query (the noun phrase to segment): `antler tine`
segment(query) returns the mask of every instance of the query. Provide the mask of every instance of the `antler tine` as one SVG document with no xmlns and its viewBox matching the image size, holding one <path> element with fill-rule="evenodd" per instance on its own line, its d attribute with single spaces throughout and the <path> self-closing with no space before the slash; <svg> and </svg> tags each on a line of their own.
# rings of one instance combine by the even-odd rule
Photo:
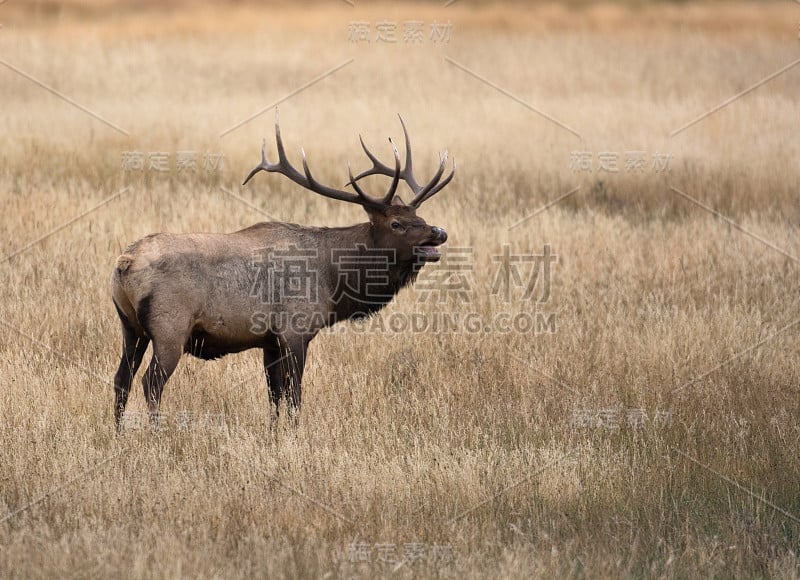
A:
<svg viewBox="0 0 800 580">
<path fill-rule="evenodd" d="M 428 198 L 431 191 L 437 184 L 441 178 L 446 167 L 449 152 L 445 151 L 444 156 L 440 155 L 440 165 L 437 171 L 431 180 L 424 187 L 417 191 L 415 196 L 409 204 L 414 207 L 418 207 L 424 200 Z"/>
<path fill-rule="evenodd" d="M 406 151 L 405 166 L 401 170 L 399 174 L 400 178 L 407 183 L 415 194 L 419 192 L 421 187 L 417 182 L 412 171 L 412 162 L 410 140 L 408 133 L 402 118 L 399 116 L 404 133 Z M 365 153 L 373 164 L 373 167 L 358 174 L 354 179 L 359 180 L 365 177 L 373 175 L 383 175 L 391 177 L 395 176 L 395 171 L 391 168 L 379 160 L 367 147 L 361 135 L 359 135 L 360 142 Z M 345 185 L 351 185 L 350 182 Z"/>
<path fill-rule="evenodd" d="M 242 183 L 243 187 L 254 175 L 260 171 L 271 172 L 278 172 L 291 177 L 287 172 L 285 165 L 289 165 L 286 159 L 285 153 L 280 132 L 278 110 L 276 106 L 275 115 L 276 141 L 278 153 L 278 163 L 273 164 L 268 161 L 266 150 L 266 137 L 262 141 L 262 162 L 252 170 Z"/>
<path fill-rule="evenodd" d="M 306 154 L 303 147 L 301 147 L 302 162 L 305 175 L 310 187 L 315 187 L 319 185 L 313 177 L 307 162 Z"/>
<path fill-rule="evenodd" d="M 381 202 L 387 205 L 391 204 L 396 192 L 401 176 L 401 168 L 399 154 L 397 148 L 391 138 L 388 138 L 393 150 L 395 162 L 395 169 L 393 179 L 389 189 Z"/>
<path fill-rule="evenodd" d="M 280 167 L 285 166 L 291 167 L 288 161 L 283 143 L 279 124 L 277 107 L 276 109 L 275 120 L 275 124 L 276 144 L 278 156 L 278 161 L 277 165 Z"/>
<path fill-rule="evenodd" d="M 404 134 L 406 153 L 405 166 L 403 172 L 403 178 L 415 194 L 419 193 L 420 187 L 413 174 L 413 169 L 411 148 L 410 137 L 403 119 L 399 113 L 398 115 Z"/>
<path fill-rule="evenodd" d="M 350 164 L 348 161 L 348 173 L 352 184 L 356 192 L 359 197 L 365 200 L 369 200 L 373 199 L 356 183 L 356 181 L 353 176 L 352 169 Z"/>
<path fill-rule="evenodd" d="M 348 172 L 350 179 L 349 185 L 352 185 L 357 194 L 362 198 L 373 203 L 378 203 L 385 206 L 391 204 L 395 196 L 400 179 L 400 163 L 399 154 L 396 147 L 390 138 L 389 140 L 394 151 L 395 165 L 395 169 L 392 182 L 386 194 L 381 200 L 377 200 L 366 194 L 357 182 L 357 178 L 353 176 L 350 164 L 348 162 Z"/>
<path fill-rule="evenodd" d="M 413 173 L 413 163 L 410 138 L 408 131 L 402 116 L 398 115 L 403 130 L 406 150 L 405 165 L 398 174 L 378 159 L 365 145 L 364 140 L 360 137 L 362 147 L 368 157 L 373 164 L 371 168 L 358 174 L 354 179 L 351 175 L 351 181 L 345 185 L 355 185 L 356 181 L 371 175 L 383 175 L 391 177 L 398 175 L 409 187 L 415 195 L 409 206 L 418 207 L 449 183 L 455 175 L 455 161 L 453 165 L 453 169 L 444 181 L 440 182 L 446 168 L 448 156 L 447 150 L 440 158 L 440 166 L 431 180 L 423 186 L 416 179 Z"/>
<path fill-rule="evenodd" d="M 362 148 L 367 156 L 373 164 L 373 167 L 360 173 L 354 178 L 356 181 L 368 176 L 375 175 L 383 175 L 392 177 L 394 175 L 394 171 L 389 167 L 380 161 L 366 146 L 362 136 L 359 134 L 359 138 Z M 352 185 L 352 180 L 344 185 Z"/>
<path fill-rule="evenodd" d="M 456 161 L 453 157 L 453 166 L 451 171 L 446 178 L 442 181 L 436 186 L 431 189 L 427 194 L 416 202 L 416 205 L 413 201 L 408 205 L 411 205 L 416 208 L 417 208 L 423 203 L 435 194 L 444 188 L 453 178 L 455 173 L 456 167 Z"/>
<path fill-rule="evenodd" d="M 382 207 L 381 201 L 372 197 L 361 191 L 357 191 L 357 195 L 331 188 L 317 181 L 313 176 L 309 167 L 304 149 L 301 147 L 302 161 L 305 176 L 301 175 L 291 166 L 286 158 L 284 153 L 279 163 L 282 167 L 279 171 L 297 183 L 309 190 L 327 197 L 361 205 L 367 207 Z"/>
<path fill-rule="evenodd" d="M 246 177 L 242 184 L 242 186 L 246 185 L 253 176 L 261 170 L 268 171 L 269 165 L 266 154 L 266 137 L 262 141 L 262 159 L 261 163 L 254 168 Z"/>
</svg>

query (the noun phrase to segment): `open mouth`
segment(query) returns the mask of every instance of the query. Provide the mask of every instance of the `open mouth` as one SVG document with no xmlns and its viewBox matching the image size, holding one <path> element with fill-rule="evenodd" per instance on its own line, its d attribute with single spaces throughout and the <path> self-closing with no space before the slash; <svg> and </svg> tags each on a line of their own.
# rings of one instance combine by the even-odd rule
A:
<svg viewBox="0 0 800 580">
<path fill-rule="evenodd" d="M 427 245 L 416 246 L 416 251 L 417 255 L 421 257 L 425 261 L 437 261 L 441 258 L 441 254 L 438 245 L 425 244 Z"/>
</svg>

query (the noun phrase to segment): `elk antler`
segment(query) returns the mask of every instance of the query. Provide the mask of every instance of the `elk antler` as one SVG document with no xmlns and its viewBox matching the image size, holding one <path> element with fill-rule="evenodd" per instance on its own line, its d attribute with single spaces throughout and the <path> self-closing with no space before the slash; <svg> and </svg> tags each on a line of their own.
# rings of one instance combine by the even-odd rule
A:
<svg viewBox="0 0 800 580">
<path fill-rule="evenodd" d="M 348 170 L 355 194 L 325 186 L 314 179 L 308 166 L 304 150 L 302 152 L 304 173 L 301 173 L 288 161 L 282 141 L 278 119 L 278 114 L 276 109 L 275 124 L 276 139 L 278 158 L 278 163 L 270 163 L 266 154 L 266 138 L 262 146 L 262 161 L 248 175 L 242 185 L 245 185 L 258 171 L 276 172 L 282 174 L 303 187 L 309 190 L 329 198 L 356 204 L 369 208 L 381 210 L 390 205 L 395 195 L 401 176 L 400 160 L 398 151 L 393 142 L 389 139 L 394 152 L 395 164 L 395 171 L 381 163 L 381 173 L 394 178 L 386 194 L 381 198 L 376 198 L 369 195 L 355 182 L 364 175 L 354 178 L 349 165 Z M 371 153 L 367 152 L 373 163 L 378 162 Z"/>
<path fill-rule="evenodd" d="M 244 181 L 243 186 L 259 171 L 276 172 L 284 175 L 296 183 L 309 190 L 327 197 L 376 209 L 384 209 L 394 201 L 399 179 L 405 181 L 414 193 L 414 197 L 408 205 L 417 208 L 425 201 L 441 190 L 453 179 L 456 167 L 455 159 L 451 172 L 444 180 L 440 181 L 447 165 L 448 155 L 447 150 L 440 158 L 440 166 L 429 183 L 420 186 L 413 174 L 410 138 L 403 119 L 398 115 L 404 132 L 406 152 L 405 167 L 401 170 L 398 150 L 390 138 L 395 160 L 395 167 L 391 168 L 383 163 L 366 147 L 363 138 L 359 137 L 363 149 L 374 166 L 354 177 L 348 163 L 348 171 L 350 180 L 346 185 L 352 186 L 356 194 L 332 188 L 319 183 L 313 177 L 308 166 L 304 150 L 302 150 L 304 175 L 291 165 L 286 156 L 282 141 L 276 108 L 275 125 L 278 162 L 273 164 L 268 161 L 266 154 L 266 139 L 262 144 L 262 162 L 250 172 Z M 361 179 L 371 175 L 383 175 L 392 177 L 391 185 L 383 198 L 376 198 L 367 194 L 357 183 Z"/>
<path fill-rule="evenodd" d="M 419 184 L 413 174 L 411 147 L 409 135 L 402 117 L 398 115 L 404 132 L 406 152 L 405 167 L 400 171 L 399 176 L 414 192 L 415 196 L 408 205 L 417 209 L 425 201 L 430 198 L 446 186 L 454 176 L 456 166 L 454 158 L 452 171 L 444 180 L 440 181 L 446 167 L 448 156 L 447 150 L 440 158 L 440 166 L 430 182 L 424 185 Z M 389 167 L 382 163 L 369 151 L 361 137 L 359 137 L 363 149 L 373 164 L 372 168 L 361 173 L 347 184 L 357 188 L 356 181 L 371 175 L 381 175 L 394 176 L 395 172 Z"/>
</svg>

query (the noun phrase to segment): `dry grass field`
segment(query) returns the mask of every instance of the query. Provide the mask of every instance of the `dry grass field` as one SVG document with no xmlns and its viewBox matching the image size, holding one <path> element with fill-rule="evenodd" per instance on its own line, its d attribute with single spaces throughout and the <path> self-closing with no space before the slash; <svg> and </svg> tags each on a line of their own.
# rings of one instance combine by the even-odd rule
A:
<svg viewBox="0 0 800 580">
<path fill-rule="evenodd" d="M 800 103 L 797 2 L 548 4 L 319 2 L 258 5 L 95 1 L 10 2 L 0 10 L 0 577 L 126 578 L 555 577 L 799 577 L 800 573 Z M 271 429 L 260 353 L 252 351 L 208 363 L 185 357 L 164 391 L 162 428 L 153 432 L 141 419 L 146 407 L 137 376 L 124 434 L 113 431 L 112 380 L 120 354 L 120 329 L 107 284 L 115 260 L 128 243 L 152 232 L 229 232 L 266 219 L 318 225 L 348 225 L 365 219 L 362 209 L 314 196 L 279 176 L 262 174 L 244 188 L 238 184 L 258 159 L 262 136 L 274 151 L 273 108 L 278 101 L 284 140 L 297 162 L 301 145 L 320 180 L 342 185 L 349 162 L 365 168 L 358 133 L 384 158 L 391 153 L 385 137 L 402 138 L 397 112 L 409 125 L 419 174 L 430 175 L 445 147 L 459 164 L 454 182 L 420 209 L 427 222 L 447 228 L 453 260 L 426 267 L 417 282 L 367 325 L 347 324 L 314 339 L 306 372 L 301 423 Z M 559 259 L 526 298 L 523 294 L 546 245 Z M 434 329 L 431 320 L 481 320 L 481 324 Z M 531 319 L 544 324 L 514 329 L 496 322 Z M 414 22 L 422 23 L 422 37 L 404 38 Z"/>
</svg>

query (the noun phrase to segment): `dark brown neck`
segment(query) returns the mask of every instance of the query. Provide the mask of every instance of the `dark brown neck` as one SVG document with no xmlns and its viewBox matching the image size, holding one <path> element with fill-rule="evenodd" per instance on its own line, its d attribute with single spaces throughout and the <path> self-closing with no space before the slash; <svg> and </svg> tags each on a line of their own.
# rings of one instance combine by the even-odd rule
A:
<svg viewBox="0 0 800 580">
<path fill-rule="evenodd" d="M 329 236 L 330 281 L 335 314 L 332 323 L 344 320 L 364 318 L 377 312 L 390 302 L 402 288 L 413 283 L 421 267 L 415 260 L 399 261 L 394 248 L 381 248 L 376 245 L 373 227 L 369 222 L 347 227 L 327 230 Z"/>
</svg>

